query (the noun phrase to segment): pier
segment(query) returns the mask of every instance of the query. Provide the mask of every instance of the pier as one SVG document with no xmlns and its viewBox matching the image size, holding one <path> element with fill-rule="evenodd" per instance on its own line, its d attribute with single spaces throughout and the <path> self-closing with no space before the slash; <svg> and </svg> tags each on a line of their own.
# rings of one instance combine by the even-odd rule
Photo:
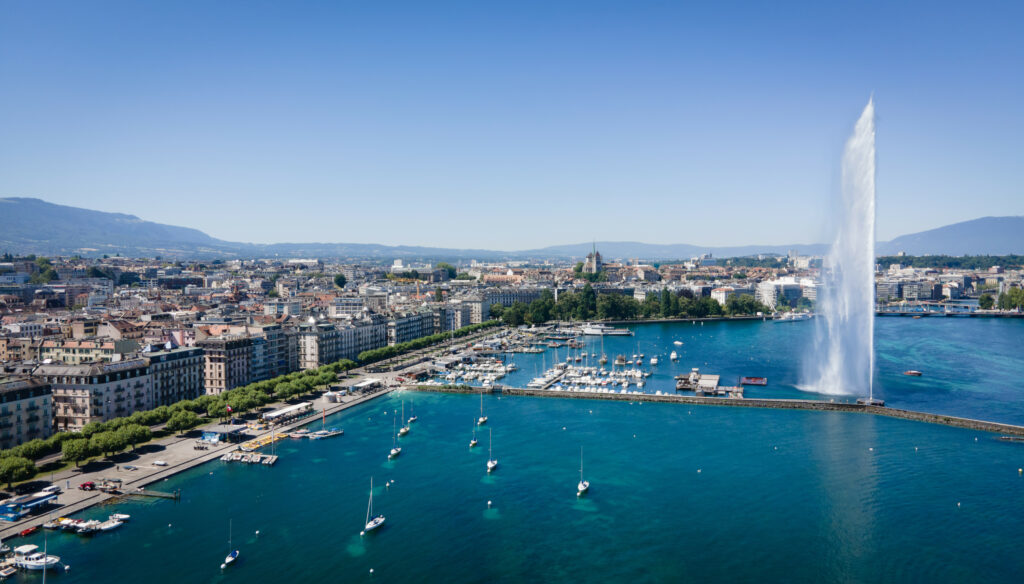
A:
<svg viewBox="0 0 1024 584">
<path fill-rule="evenodd" d="M 891 408 L 882 406 L 814 400 L 725 397 L 706 397 L 682 395 L 637 393 L 614 393 L 566 391 L 502 387 L 500 393 L 512 396 L 545 397 L 576 399 L 590 399 L 616 401 L 660 403 L 671 403 L 713 406 L 843 412 L 869 414 L 975 430 L 1011 437 L 1024 437 L 1024 426 L 1015 425 L 946 415 Z M 434 387 L 411 386 L 403 388 L 414 391 L 426 391 L 445 392 L 446 390 Z"/>
</svg>

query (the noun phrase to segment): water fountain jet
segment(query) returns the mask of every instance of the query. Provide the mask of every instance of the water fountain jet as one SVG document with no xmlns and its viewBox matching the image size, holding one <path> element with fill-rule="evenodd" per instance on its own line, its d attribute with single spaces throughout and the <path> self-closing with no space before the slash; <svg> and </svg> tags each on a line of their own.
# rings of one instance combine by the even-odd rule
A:
<svg viewBox="0 0 1024 584">
<path fill-rule="evenodd" d="M 875 310 L 874 274 L 875 258 L 875 139 L 873 97 L 865 107 L 845 147 L 842 162 L 842 185 L 836 235 L 822 270 L 822 286 L 818 294 L 817 349 L 812 351 L 806 374 L 808 388 L 823 394 L 850 394 L 867 393 L 869 402 L 875 403 L 872 386 L 874 363 L 873 337 Z"/>
</svg>

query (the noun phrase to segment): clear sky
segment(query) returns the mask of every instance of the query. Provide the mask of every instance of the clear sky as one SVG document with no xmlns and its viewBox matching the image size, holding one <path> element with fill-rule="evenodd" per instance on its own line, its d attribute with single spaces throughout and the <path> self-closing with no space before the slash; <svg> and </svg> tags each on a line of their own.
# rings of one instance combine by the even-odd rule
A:
<svg viewBox="0 0 1024 584">
<path fill-rule="evenodd" d="M 872 92 L 878 111 L 878 239 L 986 215 L 1024 215 L 1024 2 L 605 2 L 279 1 L 66 2 L 4 0 L 0 2 L 0 196 L 26 196 L 202 229 L 217 238 L 256 242 L 368 242 L 516 250 L 597 239 L 709 245 L 828 242 L 829 207 L 837 192 L 842 145 Z"/>
</svg>

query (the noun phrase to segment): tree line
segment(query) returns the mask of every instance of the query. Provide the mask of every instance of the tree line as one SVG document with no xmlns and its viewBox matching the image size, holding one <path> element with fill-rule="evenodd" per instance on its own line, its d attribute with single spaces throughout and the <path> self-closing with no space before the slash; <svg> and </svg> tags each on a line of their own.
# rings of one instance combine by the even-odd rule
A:
<svg viewBox="0 0 1024 584">
<path fill-rule="evenodd" d="M 510 326 L 518 326 L 524 324 L 539 324 L 553 320 L 569 321 L 606 320 L 628 320 L 642 318 L 700 318 L 712 316 L 724 316 L 751 315 L 760 312 L 770 312 L 769 308 L 757 301 L 750 295 L 733 295 L 729 297 L 724 307 L 709 297 L 696 297 L 690 290 L 672 291 L 664 287 L 659 294 L 648 294 L 642 303 L 630 296 L 614 293 L 596 293 L 588 282 L 581 291 L 560 293 L 557 302 L 551 290 L 544 290 L 539 298 L 529 303 L 518 302 L 506 307 L 496 304 L 491 306 L 491 317 L 500 319 Z"/>
</svg>

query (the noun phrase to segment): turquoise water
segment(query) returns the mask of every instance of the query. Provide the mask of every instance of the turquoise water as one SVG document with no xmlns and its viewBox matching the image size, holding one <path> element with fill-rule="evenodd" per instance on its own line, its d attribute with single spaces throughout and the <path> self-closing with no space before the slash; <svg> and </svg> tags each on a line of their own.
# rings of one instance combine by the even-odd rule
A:
<svg viewBox="0 0 1024 584">
<path fill-rule="evenodd" d="M 183 501 L 128 502 L 91 510 L 83 516 L 102 517 L 116 511 L 131 513 L 133 521 L 117 532 L 87 538 L 66 534 L 52 534 L 49 548 L 73 566 L 61 582 L 530 582 L 623 582 L 775 582 L 1018 582 L 1024 571 L 1024 533 L 1019 516 L 1024 500 L 1024 445 L 1000 442 L 988 434 L 866 415 L 544 398 L 484 397 L 499 469 L 486 474 L 488 434 L 473 451 L 467 447 L 479 407 L 478 396 L 405 392 L 383 397 L 330 417 L 326 424 L 344 426 L 345 436 L 321 441 L 288 441 L 276 449 L 282 459 L 272 468 L 214 462 L 170 478 L 156 488 L 182 490 Z M 964 349 L 978 336 L 989 349 L 1000 339 L 1020 339 L 1017 323 L 934 322 L 881 319 L 879 352 L 894 359 L 888 366 L 879 358 L 879 379 L 888 399 L 970 411 L 985 407 L 1008 418 L 1021 416 L 1011 386 L 947 382 L 942 371 L 987 372 L 995 365 L 1007 381 L 1018 356 L 1011 353 L 1008 369 L 997 351 L 980 357 Z M 724 374 L 768 374 L 767 394 L 796 392 L 798 366 L 785 363 L 798 355 L 799 325 L 708 325 L 691 333 L 704 341 L 707 366 Z M 397 460 L 388 462 L 394 412 L 405 398 L 419 416 Z M 371 474 L 375 481 L 375 510 L 388 518 L 381 530 L 360 538 Z M 899 374 L 911 358 L 934 388 L 926 393 Z M 227 552 L 228 519 L 242 560 L 224 572 L 218 568 Z M 580 446 L 584 447 L 584 472 L 593 485 L 588 496 L 576 498 Z M 727 363 L 726 339 L 737 357 L 742 346 L 758 345 L 754 361 Z M 908 327 L 905 339 L 880 342 L 900 326 Z M 20 575 L 21 581 L 39 581 L 35 575 Z M 42 535 L 27 540 L 42 545 Z"/>
</svg>

